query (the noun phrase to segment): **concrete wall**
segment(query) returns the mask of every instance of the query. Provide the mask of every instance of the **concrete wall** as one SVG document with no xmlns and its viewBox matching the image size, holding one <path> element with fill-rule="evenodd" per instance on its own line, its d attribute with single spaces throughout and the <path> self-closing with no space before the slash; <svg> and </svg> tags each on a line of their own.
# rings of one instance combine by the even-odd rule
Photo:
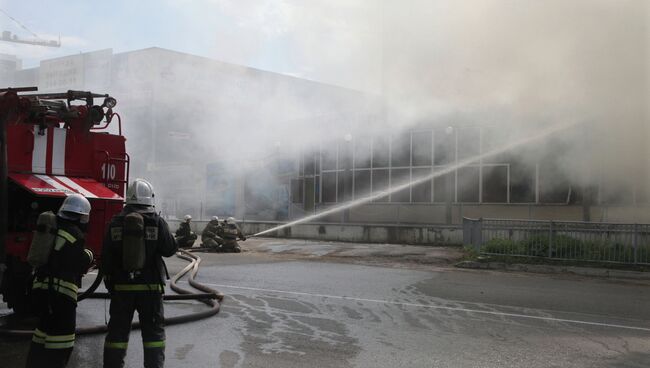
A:
<svg viewBox="0 0 650 368">
<path fill-rule="evenodd" d="M 348 242 L 369 243 L 415 244 L 428 245 L 438 245 L 451 244 L 456 245 L 462 243 L 462 230 L 460 226 L 451 226 L 439 225 L 435 226 L 409 225 L 363 224 L 307 223 L 301 224 L 264 235 L 266 237 L 290 238 Z M 239 223 L 245 234 L 254 234 L 274 227 L 282 223 L 276 222 L 247 222 Z M 192 228 L 195 232 L 200 233 L 208 221 L 192 221 Z M 175 231 L 179 225 L 179 220 L 168 220 L 171 230 Z"/>
<path fill-rule="evenodd" d="M 419 244 L 462 244 L 462 217 L 479 218 L 525 219 L 568 221 L 583 221 L 583 206 L 561 205 L 478 205 L 454 204 L 451 208 L 451 224 L 445 224 L 447 209 L 446 204 L 369 204 L 350 209 L 350 223 L 342 223 L 342 214 L 337 214 L 321 219 L 316 223 L 307 223 L 298 225 L 265 235 L 271 237 L 309 239 L 317 240 L 372 243 Z M 650 207 L 601 207 L 593 206 L 590 214 L 592 222 L 639 223 L 650 223 Z M 271 221 L 253 221 L 249 220 L 240 223 L 245 234 L 254 234 L 268 229 L 283 223 Z M 199 234 L 207 221 L 192 221 L 192 228 Z M 169 220 L 170 227 L 174 230 L 178 227 L 178 221 Z"/>
</svg>

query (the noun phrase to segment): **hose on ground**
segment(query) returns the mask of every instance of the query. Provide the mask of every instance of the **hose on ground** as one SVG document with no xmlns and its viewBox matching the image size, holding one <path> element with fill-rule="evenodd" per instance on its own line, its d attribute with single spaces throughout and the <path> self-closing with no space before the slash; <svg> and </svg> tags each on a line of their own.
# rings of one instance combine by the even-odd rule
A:
<svg viewBox="0 0 650 368">
<path fill-rule="evenodd" d="M 201 258 L 185 250 L 180 250 L 176 255 L 180 258 L 189 262 L 182 270 L 172 277 L 169 287 L 179 295 L 163 295 L 163 300 L 197 300 L 211 307 L 206 310 L 189 314 L 165 318 L 165 325 L 171 325 L 194 321 L 212 316 L 218 313 L 220 309 L 220 302 L 224 299 L 224 294 L 197 282 L 195 278 L 199 270 L 199 266 L 201 262 Z M 103 276 L 100 270 L 92 285 L 85 291 L 80 294 L 80 297 L 94 299 L 110 299 L 110 294 L 106 292 L 95 292 L 102 280 Z M 78 327 L 75 332 L 78 335 L 82 335 L 102 333 L 107 331 L 108 327 L 106 324 L 87 327 Z M 34 330 L 4 329 L 0 329 L 0 336 L 31 337 Z M 191 270 L 188 280 L 189 284 L 196 289 L 204 293 L 195 293 L 190 290 L 184 289 L 178 286 L 177 282 Z M 132 329 L 140 329 L 140 323 L 138 322 L 132 322 Z"/>
<path fill-rule="evenodd" d="M 81 301 L 87 298 L 93 294 L 100 285 L 102 280 L 103 280 L 103 270 L 98 268 L 98 272 L 97 275 L 95 279 L 89 288 L 79 294 L 77 298 L 77 302 Z"/>
<path fill-rule="evenodd" d="M 191 248 L 187 248 L 188 251 L 193 252 L 215 253 L 237 253 L 235 252 L 220 252 L 215 249 L 217 248 L 211 247 L 193 247 Z"/>
</svg>

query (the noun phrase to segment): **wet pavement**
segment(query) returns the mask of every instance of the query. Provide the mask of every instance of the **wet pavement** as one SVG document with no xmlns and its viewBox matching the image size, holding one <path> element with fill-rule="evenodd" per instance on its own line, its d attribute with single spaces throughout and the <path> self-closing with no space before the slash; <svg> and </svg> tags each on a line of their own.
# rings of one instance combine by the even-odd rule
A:
<svg viewBox="0 0 650 368">
<path fill-rule="evenodd" d="M 436 249 L 424 247 L 407 251 L 403 260 L 374 255 L 338 257 L 322 250 L 332 246 L 345 255 L 346 245 L 301 242 L 311 251 L 299 247 L 300 242 L 275 240 L 243 243 L 250 251 L 240 254 L 201 254 L 203 261 L 198 280 L 227 294 L 219 315 L 205 320 L 167 328 L 167 367 L 640 367 L 650 367 L 650 284 L 575 277 L 505 273 L 492 271 L 460 270 L 445 266 L 448 252 L 435 255 Z M 80 336 L 69 367 L 100 367 L 103 336 Z M 3 338 L 0 342 L 0 366 L 21 366 L 29 341 Z M 79 308 L 79 325 L 103 324 L 105 320 L 105 302 L 100 300 L 83 301 Z M 127 367 L 142 367 L 142 350 L 139 331 L 132 333 L 127 358 Z M 191 300 L 166 303 L 166 313 L 171 316 L 202 310 L 206 307 Z M 173 258 L 168 263 L 171 273 L 181 269 L 187 262 Z M 407 254 L 416 253 L 439 262 L 418 262 Z M 350 245 L 349 252 L 367 252 Z M 402 246 L 386 246 L 385 252 Z M 384 259 L 379 266 L 375 259 Z"/>
</svg>

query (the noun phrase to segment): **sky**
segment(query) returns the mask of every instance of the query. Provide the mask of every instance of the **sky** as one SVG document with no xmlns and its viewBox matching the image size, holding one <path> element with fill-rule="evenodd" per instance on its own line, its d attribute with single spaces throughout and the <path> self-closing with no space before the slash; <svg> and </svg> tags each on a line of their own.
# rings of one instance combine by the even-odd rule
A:
<svg viewBox="0 0 650 368">
<path fill-rule="evenodd" d="M 58 39 L 60 34 L 63 47 L 57 49 L 0 42 L 0 53 L 15 55 L 23 59 L 23 67 L 38 66 L 39 60 L 78 53 L 110 48 L 116 53 L 151 47 L 160 47 L 215 59 L 363 90 L 374 90 L 378 89 L 379 48 L 380 44 L 376 23 L 377 7 L 368 5 L 367 1 L 352 0 L 318 1 L 294 1 L 249 0 L 231 1 L 207 0 L 191 1 L 187 0 L 93 1 L 72 0 L 63 2 L 47 2 L 31 0 L 0 0 L 0 8 L 43 39 Z M 25 39 L 33 36 L 4 14 L 0 14 L 0 27 Z"/>
</svg>

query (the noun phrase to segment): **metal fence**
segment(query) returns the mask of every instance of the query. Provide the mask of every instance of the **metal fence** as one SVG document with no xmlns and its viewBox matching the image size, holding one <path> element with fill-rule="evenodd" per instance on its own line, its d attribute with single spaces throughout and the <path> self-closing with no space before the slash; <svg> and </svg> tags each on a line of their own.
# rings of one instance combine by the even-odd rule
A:
<svg viewBox="0 0 650 368">
<path fill-rule="evenodd" d="M 466 246 L 473 246 L 477 252 L 484 254 L 515 256 L 541 257 L 564 260 L 607 262 L 650 265 L 650 224 L 625 224 L 582 222 L 548 221 L 494 219 L 475 219 L 463 218 L 463 241 Z"/>
</svg>

